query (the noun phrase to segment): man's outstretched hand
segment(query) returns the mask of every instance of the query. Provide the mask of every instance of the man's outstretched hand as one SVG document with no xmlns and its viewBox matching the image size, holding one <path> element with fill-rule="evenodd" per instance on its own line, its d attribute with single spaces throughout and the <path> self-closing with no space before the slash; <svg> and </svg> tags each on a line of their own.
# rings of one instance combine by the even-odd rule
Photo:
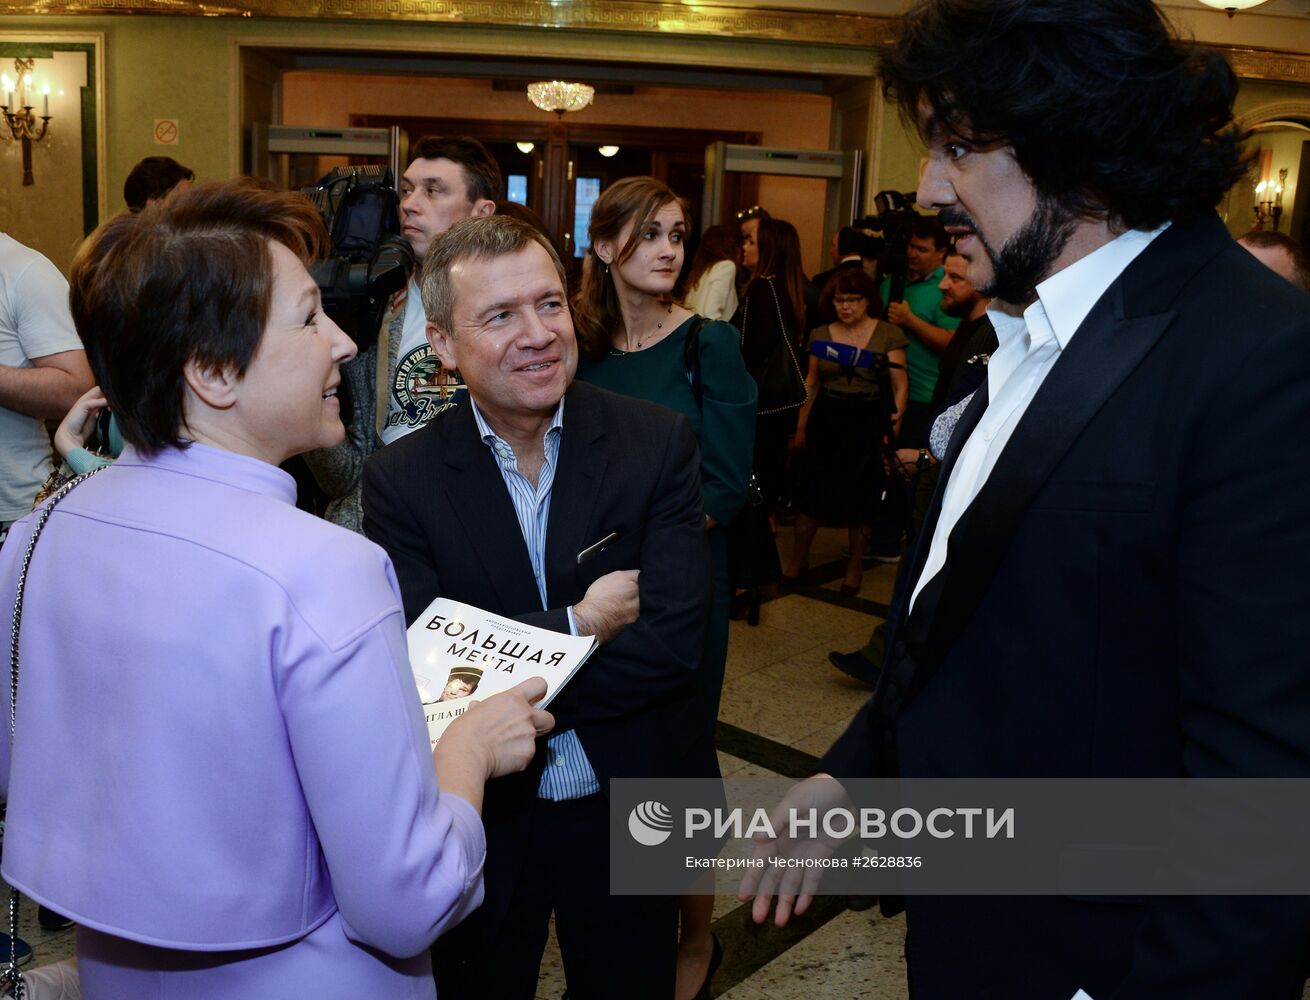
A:
<svg viewBox="0 0 1310 1000">
<path fill-rule="evenodd" d="M 748 868 L 738 892 L 738 899 L 744 902 L 753 899 L 752 918 L 759 925 L 766 920 L 775 895 L 777 899 L 774 921 L 777 927 L 785 926 L 793 914 L 802 915 L 809 908 L 822 876 L 822 868 L 817 866 L 785 867 L 767 863 L 769 858 L 830 858 L 843 841 L 825 835 L 822 817 L 832 809 L 853 810 L 853 805 L 841 783 L 828 774 L 817 774 L 794 785 L 771 812 L 770 823 L 777 837 L 771 838 L 762 834 L 756 836 L 751 857 L 766 860 L 764 868 Z M 792 815 L 808 817 L 812 812 L 819 819 L 816 836 L 793 839 L 790 835 Z"/>
</svg>

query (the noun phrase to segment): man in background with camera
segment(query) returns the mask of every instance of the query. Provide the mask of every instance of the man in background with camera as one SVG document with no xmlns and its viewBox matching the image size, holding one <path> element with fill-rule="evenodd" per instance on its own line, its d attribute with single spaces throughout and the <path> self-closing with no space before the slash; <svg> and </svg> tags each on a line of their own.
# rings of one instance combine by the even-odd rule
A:
<svg viewBox="0 0 1310 1000">
<path fill-rule="evenodd" d="M 309 452 L 304 457 L 320 486 L 332 499 L 325 514 L 329 520 L 355 531 L 362 532 L 361 485 L 364 460 L 380 448 L 419 428 L 445 406 L 438 393 L 421 391 L 436 388 L 440 365 L 429 345 L 426 333 L 427 320 L 418 290 L 424 257 L 434 241 L 460 220 L 494 214 L 496 198 L 503 194 L 503 179 L 498 164 L 481 143 L 469 137 L 428 137 L 421 138 L 412 148 L 413 160 L 403 174 L 399 187 L 402 234 L 412 248 L 418 261 L 408 286 L 393 298 L 382 320 L 377 341 L 342 367 L 343 378 L 348 381 L 350 393 L 346 440 L 333 448 Z"/>
</svg>

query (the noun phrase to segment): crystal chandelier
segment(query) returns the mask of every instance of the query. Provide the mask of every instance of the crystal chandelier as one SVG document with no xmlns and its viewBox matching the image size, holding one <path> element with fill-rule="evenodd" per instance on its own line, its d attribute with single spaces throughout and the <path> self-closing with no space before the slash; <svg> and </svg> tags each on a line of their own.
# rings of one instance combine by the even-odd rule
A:
<svg viewBox="0 0 1310 1000">
<path fill-rule="evenodd" d="M 591 104 L 594 96 L 594 88 L 586 84 L 554 80 L 536 82 L 527 84 L 527 96 L 531 103 L 541 110 L 561 114 L 582 110 Z"/>
</svg>

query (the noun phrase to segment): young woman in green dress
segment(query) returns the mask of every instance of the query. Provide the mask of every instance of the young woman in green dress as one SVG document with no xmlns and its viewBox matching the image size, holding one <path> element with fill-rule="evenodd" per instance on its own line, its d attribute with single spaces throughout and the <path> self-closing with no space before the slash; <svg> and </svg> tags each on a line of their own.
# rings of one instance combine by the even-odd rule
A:
<svg viewBox="0 0 1310 1000">
<path fill-rule="evenodd" d="M 702 490 L 714 580 L 708 639 L 700 676 L 709 720 L 717 719 L 727 651 L 729 603 L 726 526 L 746 504 L 751 470 L 757 388 L 742 360 L 737 329 L 722 321 L 707 322 L 677 303 L 672 295 L 684 261 L 684 240 L 689 224 L 684 204 L 668 186 L 653 177 L 630 177 L 607 187 L 594 204 L 589 230 L 591 245 L 583 263 L 582 279 L 572 305 L 580 352 L 577 377 L 616 392 L 660 403 L 687 415 L 700 443 Z M 677 1000 L 709 995 L 708 986 L 719 951 L 709 932 L 713 895 L 683 897 Z M 689 356 L 689 337 L 696 351 Z"/>
</svg>

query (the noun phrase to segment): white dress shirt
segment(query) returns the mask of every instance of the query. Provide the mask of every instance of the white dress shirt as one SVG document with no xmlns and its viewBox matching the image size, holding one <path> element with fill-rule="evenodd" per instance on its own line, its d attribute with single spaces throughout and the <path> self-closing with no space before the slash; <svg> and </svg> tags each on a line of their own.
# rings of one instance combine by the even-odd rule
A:
<svg viewBox="0 0 1310 1000">
<path fill-rule="evenodd" d="M 1132 261 L 1166 228 L 1167 224 L 1151 232 L 1130 230 L 1046 279 L 1036 287 L 1037 298 L 1019 317 L 1004 311 L 999 303 L 987 310 L 996 332 L 999 347 L 991 355 L 987 371 L 988 407 L 960 451 L 945 487 L 941 509 L 925 564 L 916 582 L 910 602 L 911 609 L 924 587 L 945 565 L 950 532 L 985 485 L 992 470 L 1039 388 L 1097 301 Z"/>
</svg>

